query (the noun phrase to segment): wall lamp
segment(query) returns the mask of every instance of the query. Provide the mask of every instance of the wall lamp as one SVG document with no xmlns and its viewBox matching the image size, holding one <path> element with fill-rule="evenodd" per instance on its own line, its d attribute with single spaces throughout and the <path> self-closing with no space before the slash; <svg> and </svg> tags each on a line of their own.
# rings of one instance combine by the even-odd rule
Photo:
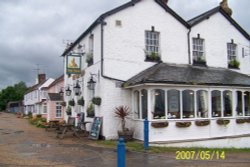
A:
<svg viewBox="0 0 250 167">
<path fill-rule="evenodd" d="M 96 83 L 93 78 L 93 75 L 97 75 L 95 74 L 91 74 L 91 78 L 90 79 L 87 83 L 88 85 L 87 86 L 89 90 L 94 90 L 95 88 Z"/>
<path fill-rule="evenodd" d="M 73 88 L 74 91 L 76 96 L 79 96 L 81 93 L 81 88 L 79 84 L 80 80 L 79 82 L 77 79 L 76 84 Z"/>
</svg>

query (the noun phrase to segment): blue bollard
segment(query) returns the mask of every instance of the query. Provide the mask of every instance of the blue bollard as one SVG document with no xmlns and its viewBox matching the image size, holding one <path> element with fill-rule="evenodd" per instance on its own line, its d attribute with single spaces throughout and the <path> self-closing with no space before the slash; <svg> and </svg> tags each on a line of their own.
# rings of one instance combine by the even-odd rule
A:
<svg viewBox="0 0 250 167">
<path fill-rule="evenodd" d="M 119 140 L 117 146 L 117 167 L 124 167 L 126 166 L 126 162 L 125 149 L 125 145 L 124 140 L 123 138 L 119 138 Z"/>
<path fill-rule="evenodd" d="M 144 150 L 148 150 L 149 146 L 149 120 L 148 122 L 147 117 L 144 121 Z"/>
</svg>

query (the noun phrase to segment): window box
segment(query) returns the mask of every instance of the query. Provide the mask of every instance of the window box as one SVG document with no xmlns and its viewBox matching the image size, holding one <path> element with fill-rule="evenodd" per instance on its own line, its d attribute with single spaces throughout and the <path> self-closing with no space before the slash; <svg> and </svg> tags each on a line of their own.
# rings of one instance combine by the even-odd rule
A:
<svg viewBox="0 0 250 167">
<path fill-rule="evenodd" d="M 219 119 L 216 121 L 218 125 L 226 125 L 230 123 L 230 120 L 224 119 Z"/>
<path fill-rule="evenodd" d="M 240 62 L 234 59 L 234 60 L 229 61 L 228 64 L 228 68 L 235 69 L 239 69 L 240 63 Z"/>
<path fill-rule="evenodd" d="M 206 63 L 206 61 L 204 60 L 193 60 L 193 65 L 200 66 L 207 66 Z"/>
<path fill-rule="evenodd" d="M 93 97 L 93 98 L 92 100 L 93 104 L 97 105 L 101 105 L 101 98 L 99 97 Z"/>
<path fill-rule="evenodd" d="M 161 62 L 161 58 L 159 54 L 160 53 L 151 52 L 153 53 L 150 53 L 146 54 L 146 58 L 145 61 L 152 62 Z"/>
<path fill-rule="evenodd" d="M 242 124 L 246 122 L 246 119 L 242 119 L 238 118 L 240 119 L 236 119 L 236 123 L 238 124 Z"/>
<path fill-rule="evenodd" d="M 152 127 L 157 128 L 163 128 L 168 126 L 170 124 L 166 121 L 164 122 L 152 122 L 151 125 Z"/>
<path fill-rule="evenodd" d="M 250 123 L 250 118 L 246 118 L 245 122 Z"/>
<path fill-rule="evenodd" d="M 182 128 L 183 127 L 187 127 L 191 126 L 191 122 L 176 122 L 176 126 Z"/>
<path fill-rule="evenodd" d="M 210 124 L 210 120 L 196 120 L 195 123 L 197 126 L 206 126 Z"/>
</svg>

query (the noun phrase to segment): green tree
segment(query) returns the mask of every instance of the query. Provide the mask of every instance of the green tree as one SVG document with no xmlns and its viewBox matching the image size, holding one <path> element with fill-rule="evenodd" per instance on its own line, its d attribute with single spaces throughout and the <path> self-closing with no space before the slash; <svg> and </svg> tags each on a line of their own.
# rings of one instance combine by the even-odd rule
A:
<svg viewBox="0 0 250 167">
<path fill-rule="evenodd" d="M 26 84 L 22 81 L 18 83 L 13 86 L 9 86 L 6 88 L 1 90 L 0 95 L 0 111 L 3 110 L 7 109 L 6 108 L 7 103 L 11 101 L 16 101 L 23 100 L 24 95 L 27 90 Z"/>
</svg>

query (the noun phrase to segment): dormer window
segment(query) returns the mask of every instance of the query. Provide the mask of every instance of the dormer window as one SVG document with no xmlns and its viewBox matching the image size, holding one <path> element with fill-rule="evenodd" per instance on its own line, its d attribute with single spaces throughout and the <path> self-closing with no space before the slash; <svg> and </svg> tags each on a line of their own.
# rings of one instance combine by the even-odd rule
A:
<svg viewBox="0 0 250 167">
<path fill-rule="evenodd" d="M 145 31 L 145 48 L 146 60 L 144 61 L 150 61 L 157 62 L 161 60 L 160 57 L 160 50 L 159 41 L 160 33 L 155 31 L 154 28 L 153 26 L 151 31 Z"/>
<path fill-rule="evenodd" d="M 237 59 L 237 53 L 236 55 L 237 51 L 237 46 L 232 39 L 231 43 L 227 43 L 227 51 L 228 63 L 228 67 L 231 68 L 237 68 L 235 69 L 239 68 L 240 63 L 239 62 Z"/>
<path fill-rule="evenodd" d="M 199 33 L 197 38 L 193 38 L 193 64 L 196 65 L 205 65 L 206 67 L 206 62 L 204 50 L 204 39 L 200 38 L 200 37 Z"/>
</svg>

